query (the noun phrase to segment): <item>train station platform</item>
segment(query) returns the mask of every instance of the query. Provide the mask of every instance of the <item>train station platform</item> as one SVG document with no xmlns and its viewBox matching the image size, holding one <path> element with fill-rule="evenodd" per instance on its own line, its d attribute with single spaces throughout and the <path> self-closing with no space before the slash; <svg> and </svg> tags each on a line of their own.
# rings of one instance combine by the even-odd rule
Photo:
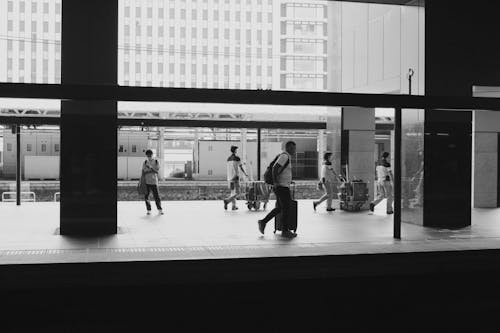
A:
<svg viewBox="0 0 500 333">
<path fill-rule="evenodd" d="M 58 230 L 59 222 L 59 203 L 24 203 L 19 207 L 12 203 L 1 203 L 0 208 L 0 264 L 69 263 L 149 261 L 278 257 L 425 252 L 500 248 L 500 209 L 473 209 L 473 226 L 457 230 L 437 229 L 402 223 L 402 240 L 397 240 L 392 237 L 393 226 L 392 217 L 385 214 L 382 205 L 374 213 L 366 212 L 355 213 L 340 211 L 327 213 L 324 207 L 318 207 L 317 213 L 312 210 L 312 200 L 300 200 L 299 205 L 299 218 L 298 237 L 291 240 L 273 234 L 273 222 L 268 223 L 264 237 L 257 230 L 257 220 L 265 215 L 264 211 L 248 211 L 243 201 L 239 202 L 239 211 L 224 211 L 222 201 L 164 201 L 165 215 L 158 215 L 153 207 L 153 215 L 147 216 L 143 202 L 118 202 L 118 219 L 119 231 L 117 235 L 101 237 L 78 238 L 60 235 Z"/>
</svg>

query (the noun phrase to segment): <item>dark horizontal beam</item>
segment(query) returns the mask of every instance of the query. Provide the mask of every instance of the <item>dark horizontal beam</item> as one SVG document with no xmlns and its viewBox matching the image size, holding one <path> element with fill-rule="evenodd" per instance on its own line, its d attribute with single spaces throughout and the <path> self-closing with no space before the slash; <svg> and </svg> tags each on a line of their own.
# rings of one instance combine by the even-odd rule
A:
<svg viewBox="0 0 500 333">
<path fill-rule="evenodd" d="M 35 116 L 37 117 L 29 116 L 0 116 L 0 124 L 15 125 L 60 125 L 60 117 L 51 117 Z"/>
<path fill-rule="evenodd" d="M 326 122 L 289 122 L 259 121 L 225 120 L 194 120 L 184 119 L 180 120 L 166 119 L 144 119 L 118 118 L 118 126 L 133 126 L 156 127 L 198 127 L 221 128 L 246 128 L 285 129 L 326 129 Z"/>
<path fill-rule="evenodd" d="M 316 122 L 272 122 L 258 121 L 226 120 L 228 121 L 214 120 L 164 119 L 148 119 L 118 118 L 118 126 L 133 126 L 156 127 L 198 127 L 221 128 L 250 128 L 287 129 L 326 129 L 326 123 Z M 50 117 L 0 116 L 0 124 L 15 125 L 60 125 L 60 118 Z"/>
<path fill-rule="evenodd" d="M 437 96 L 420 96 L 377 94 L 313 92 L 278 91 L 264 90 L 235 90 L 213 89 L 178 88 L 134 87 L 77 85 L 36 84 L 2 83 L 0 87 L 0 97 L 81 100 L 106 100 L 127 101 L 160 102 L 219 103 L 232 104 L 293 105 L 320 106 L 354 106 L 371 108 L 375 107 L 421 109 L 479 110 L 491 110 L 500 111 L 500 98 L 465 97 Z"/>
</svg>

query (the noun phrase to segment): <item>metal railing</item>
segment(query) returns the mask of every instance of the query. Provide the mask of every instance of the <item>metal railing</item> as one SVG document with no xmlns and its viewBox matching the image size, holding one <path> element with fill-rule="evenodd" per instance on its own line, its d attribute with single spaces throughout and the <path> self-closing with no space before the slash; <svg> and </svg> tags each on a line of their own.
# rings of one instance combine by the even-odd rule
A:
<svg viewBox="0 0 500 333">
<path fill-rule="evenodd" d="M 20 192 L 21 196 L 21 201 L 26 202 L 36 202 L 36 196 L 35 192 L 28 191 L 30 192 Z M 16 202 L 17 197 L 16 196 L 16 192 L 3 192 L 2 195 L 2 202 Z"/>
</svg>

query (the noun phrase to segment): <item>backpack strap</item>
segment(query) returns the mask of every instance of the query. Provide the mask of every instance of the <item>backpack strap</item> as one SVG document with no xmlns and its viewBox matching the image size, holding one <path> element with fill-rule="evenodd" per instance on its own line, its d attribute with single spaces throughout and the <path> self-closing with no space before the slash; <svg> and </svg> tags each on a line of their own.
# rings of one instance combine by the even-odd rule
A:
<svg viewBox="0 0 500 333">
<path fill-rule="evenodd" d="M 281 171 L 280 169 L 277 175 L 280 175 L 286 168 L 289 164 L 290 162 L 290 158 L 287 153 L 287 158 L 288 156 L 286 163 L 283 165 Z M 277 160 L 282 154 L 286 154 L 285 153 L 281 153 L 276 157 L 275 161 L 277 161 Z"/>
</svg>

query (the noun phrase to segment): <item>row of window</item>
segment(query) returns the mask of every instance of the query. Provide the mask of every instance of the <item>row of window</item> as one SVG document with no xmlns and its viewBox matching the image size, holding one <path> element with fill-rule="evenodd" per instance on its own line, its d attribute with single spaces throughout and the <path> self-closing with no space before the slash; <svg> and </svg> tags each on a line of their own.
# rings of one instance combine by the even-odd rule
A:
<svg viewBox="0 0 500 333">
<path fill-rule="evenodd" d="M 49 45 L 54 45 L 55 53 L 56 53 L 56 57 L 61 54 L 61 45 L 60 43 L 50 42 L 49 44 L 49 40 L 44 39 L 46 40 L 40 40 L 44 52 L 48 52 L 49 50 Z M 29 41 L 19 40 L 21 41 L 17 41 L 19 46 L 19 51 L 21 52 L 25 51 L 26 46 L 27 42 L 29 44 L 33 44 Z M 15 40 L 14 39 L 11 39 L 7 40 L 7 51 L 10 52 L 14 50 L 14 44 Z M 34 48 L 33 45 L 32 48 Z"/>
<path fill-rule="evenodd" d="M 8 152 L 12 152 L 13 151 L 13 147 L 12 143 L 7 143 L 6 148 Z M 26 147 L 26 152 L 32 152 L 33 150 L 33 144 L 27 144 Z M 47 152 L 47 144 L 41 144 L 41 152 Z M 54 152 L 60 152 L 60 144 L 54 144 Z"/>
<path fill-rule="evenodd" d="M 186 64 L 180 64 L 180 67 L 178 64 L 170 63 L 168 67 L 169 67 L 169 74 L 174 75 L 176 66 L 178 68 L 180 74 L 186 74 Z M 256 70 L 256 75 L 261 76 L 265 74 L 264 69 L 265 67 L 259 65 L 255 66 Z M 164 74 L 164 63 L 158 63 L 156 69 L 156 74 Z M 124 62 L 124 71 L 125 75 L 130 75 L 130 65 L 128 62 Z M 146 67 L 146 74 L 152 74 L 153 64 L 148 62 L 145 67 Z M 201 67 L 201 72 L 204 76 L 208 74 L 208 65 L 204 63 Z M 136 61 L 135 68 L 135 73 L 139 74 L 143 72 L 141 72 L 142 64 Z M 223 69 L 224 75 L 228 77 L 230 70 L 230 65 L 225 65 L 220 69 Z M 240 64 L 239 65 L 234 66 L 234 72 L 237 76 L 242 73 Z M 245 75 L 250 76 L 252 72 L 252 66 L 248 65 L 244 67 L 246 68 Z M 197 74 L 197 64 L 191 64 L 191 74 Z M 214 73 L 219 73 L 219 65 L 215 64 L 212 68 Z M 267 66 L 267 75 L 271 77 L 272 75 L 272 66 Z"/>
<path fill-rule="evenodd" d="M 50 23 L 50 24 L 54 24 L 54 32 L 57 33 L 61 33 L 61 22 L 59 21 L 54 22 L 56 23 Z M 26 32 L 26 25 L 24 20 L 20 20 L 18 28 L 19 32 Z M 37 24 L 39 21 L 32 20 L 31 23 L 31 33 L 37 33 Z M 49 33 L 49 22 L 48 21 L 44 21 L 42 25 L 42 32 L 45 33 Z M 13 20 L 8 20 L 7 25 L 7 31 L 9 32 L 13 32 L 14 30 L 14 24 Z"/>
<path fill-rule="evenodd" d="M 31 5 L 31 13 L 38 13 L 39 8 L 38 5 L 40 3 L 33 1 L 18 1 L 19 8 L 19 12 L 24 13 L 26 12 L 26 3 L 32 4 Z M 49 2 L 45 1 L 42 5 L 43 10 L 43 14 L 49 14 Z M 55 13 L 57 14 L 61 14 L 61 1 L 57 1 L 56 3 L 55 1 Z M 14 1 L 9 0 L 11 1 L 8 1 L 7 9 L 10 13 L 14 12 Z"/>
<path fill-rule="evenodd" d="M 190 55 L 194 57 L 198 56 L 202 56 L 202 61 L 207 62 L 207 56 L 211 56 L 214 62 L 218 62 L 220 57 L 224 57 L 225 62 L 229 62 L 230 57 L 235 58 L 238 62 L 242 57 L 251 58 L 256 58 L 260 59 L 264 58 L 262 48 L 258 48 L 254 49 L 250 47 L 246 47 L 244 54 L 241 47 L 235 46 L 234 53 L 230 52 L 230 47 L 219 48 L 217 45 L 209 52 L 208 46 L 204 46 L 198 51 L 197 45 L 192 45 L 190 49 L 186 49 L 186 45 L 181 45 L 179 49 L 176 49 L 174 45 L 170 45 L 169 50 L 163 50 L 162 46 L 155 49 L 148 47 L 137 46 L 133 49 L 129 47 L 118 47 L 124 50 L 125 59 L 128 60 L 130 56 L 130 50 L 135 51 L 136 57 L 140 56 L 141 52 L 145 52 L 148 56 L 152 56 L 153 52 L 161 56 L 165 54 L 172 56 L 175 54 L 180 54 L 181 59 L 185 59 L 186 55 Z M 267 48 L 267 58 L 270 59 L 274 57 L 279 57 L 279 55 L 273 55 L 273 48 Z"/>
<path fill-rule="evenodd" d="M 218 21 L 222 18 L 221 11 L 219 10 L 213 10 L 210 19 L 208 9 L 199 10 L 197 9 L 191 9 L 191 20 Z M 254 22 L 263 23 L 263 17 L 265 13 L 261 12 L 245 11 L 245 22 Z M 168 17 L 170 20 L 174 20 L 178 18 L 182 20 L 187 20 L 187 10 L 185 9 L 176 10 L 176 8 L 170 8 Z M 241 22 L 242 18 L 242 11 L 234 11 L 232 16 L 231 11 L 225 10 L 223 15 L 224 21 L 228 22 L 232 21 Z M 157 13 L 160 20 L 165 19 L 165 11 L 161 8 L 159 8 Z M 135 18 L 141 18 L 142 15 L 140 6 L 135 9 Z M 267 12 L 267 23 L 273 23 L 273 12 Z M 124 15 L 126 19 L 131 17 L 130 7 L 126 7 Z M 146 18 L 151 19 L 153 18 L 153 12 L 152 8 L 148 8 Z"/>
<path fill-rule="evenodd" d="M 211 3 L 218 5 L 223 3 L 227 5 L 231 3 L 238 5 L 242 4 L 244 2 L 240 0 L 226 0 L 222 1 L 216 0 L 212 0 Z M 203 4 L 208 4 L 208 0 L 180 0 L 180 5 L 185 6 L 188 1 L 194 6 L 199 2 Z M 176 5 L 176 0 L 157 0 L 157 6 L 161 8 L 165 5 L 166 7 L 168 1 L 172 7 Z M 146 4 L 147 7 L 153 7 L 153 1 L 151 0 L 143 1 L 145 0 L 136 0 L 135 4 L 137 6 Z M 246 5 L 252 5 L 254 2 L 258 5 L 263 5 L 264 0 L 245 0 Z M 133 3 L 133 0 L 124 0 L 124 4 L 126 7 L 131 6 L 131 3 Z M 272 6 L 273 4 L 273 0 L 267 0 L 267 5 Z"/>
<path fill-rule="evenodd" d="M 246 90 L 254 89 L 261 90 L 265 89 L 269 90 L 272 89 L 272 84 L 264 85 L 260 83 L 252 84 L 248 82 L 244 84 L 239 82 L 230 84 L 228 79 L 223 83 L 218 81 L 214 81 L 210 84 L 209 82 L 205 81 L 202 82 L 192 81 L 190 85 L 185 81 L 180 81 L 178 84 L 173 81 L 168 82 L 168 86 L 166 81 L 160 81 L 158 85 L 154 85 L 161 87 L 200 88 L 212 88 L 219 89 L 217 88 L 232 89 L 248 89 Z M 133 86 L 138 86 L 153 87 L 153 81 L 147 81 L 145 82 L 137 80 L 133 82 Z M 123 80 L 123 86 L 131 86 L 131 81 L 127 80 Z"/>
<path fill-rule="evenodd" d="M 213 39 L 219 39 L 219 37 L 223 37 L 223 39 L 228 40 L 231 38 L 231 30 L 233 30 L 233 34 L 232 39 L 240 41 L 242 36 L 242 30 L 238 28 L 234 29 L 224 28 L 226 29 L 213 28 L 210 38 Z M 247 44 L 252 40 L 252 32 L 253 30 L 256 37 L 256 41 L 261 45 L 263 38 L 263 30 L 257 29 L 259 30 L 245 29 Z M 180 29 L 176 29 L 176 27 L 172 26 L 169 29 L 168 38 L 176 38 L 176 31 L 178 31 L 178 36 L 181 38 L 187 38 L 187 27 L 180 27 Z M 209 28 L 203 28 L 191 27 L 191 39 L 198 39 L 198 31 L 201 31 L 201 37 L 205 39 L 209 38 Z M 165 28 L 161 26 L 156 29 L 158 37 L 165 37 Z M 153 37 L 153 26 L 150 25 L 146 27 L 146 37 Z M 267 40 L 269 45 L 272 45 L 273 33 L 271 30 L 267 30 Z M 139 24 L 135 28 L 135 36 L 141 36 L 143 30 Z M 124 33 L 125 37 L 130 37 L 130 26 L 126 25 L 124 28 Z"/>
<path fill-rule="evenodd" d="M 303 3 L 304 4 L 296 3 L 290 3 L 288 4 L 281 4 L 281 17 L 287 18 L 304 19 L 327 19 L 328 15 L 327 6 L 315 4 L 311 4 Z"/>
</svg>

